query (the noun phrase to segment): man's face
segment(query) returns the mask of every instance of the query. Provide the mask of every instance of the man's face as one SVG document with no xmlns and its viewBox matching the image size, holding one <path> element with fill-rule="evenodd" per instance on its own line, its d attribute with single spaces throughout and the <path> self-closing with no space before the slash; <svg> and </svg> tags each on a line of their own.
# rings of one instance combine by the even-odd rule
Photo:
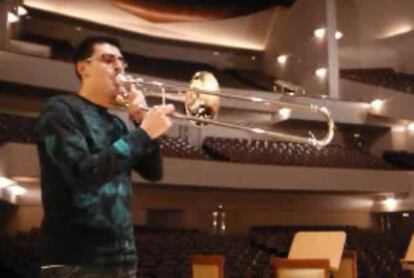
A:
<svg viewBox="0 0 414 278">
<path fill-rule="evenodd" d="M 117 47 L 107 43 L 94 44 L 94 51 L 91 57 L 80 63 L 79 73 L 82 75 L 82 81 L 109 98 L 111 98 L 116 95 L 120 88 L 116 80 L 116 76 L 120 73 L 124 71 L 125 67 L 123 57 L 120 51 Z"/>
</svg>

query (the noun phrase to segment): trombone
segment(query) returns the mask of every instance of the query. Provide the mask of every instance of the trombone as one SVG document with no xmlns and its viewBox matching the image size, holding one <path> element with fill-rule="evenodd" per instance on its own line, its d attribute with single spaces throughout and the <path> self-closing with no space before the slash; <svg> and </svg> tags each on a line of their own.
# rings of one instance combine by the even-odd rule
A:
<svg viewBox="0 0 414 278">
<path fill-rule="evenodd" d="M 209 124 L 242 131 L 253 134 L 259 134 L 286 141 L 309 144 L 317 148 L 321 148 L 329 144 L 333 138 L 334 134 L 334 122 L 327 108 L 312 104 L 298 104 L 265 98 L 250 96 L 243 96 L 228 94 L 220 92 L 219 84 L 213 74 L 205 71 L 201 71 L 194 74 L 188 89 L 177 86 L 165 84 L 158 81 L 147 81 L 141 78 L 137 78 L 124 74 L 117 75 L 117 82 L 123 86 L 133 86 L 142 91 L 146 97 L 150 96 L 161 97 L 163 106 L 166 102 L 167 94 L 174 96 L 168 99 L 184 102 L 186 115 L 175 112 L 169 116 L 175 119 L 188 120 L 199 126 L 203 126 Z M 252 102 L 265 105 L 281 106 L 286 107 L 285 119 L 289 118 L 291 109 L 303 110 L 321 114 L 327 120 L 327 131 L 324 137 L 318 139 L 313 133 L 309 131 L 309 136 L 302 136 L 257 128 L 226 122 L 216 120 L 220 106 L 220 98 L 234 99 L 240 101 Z M 115 104 L 123 106 L 128 106 L 125 95 L 117 95 L 115 99 Z"/>
</svg>

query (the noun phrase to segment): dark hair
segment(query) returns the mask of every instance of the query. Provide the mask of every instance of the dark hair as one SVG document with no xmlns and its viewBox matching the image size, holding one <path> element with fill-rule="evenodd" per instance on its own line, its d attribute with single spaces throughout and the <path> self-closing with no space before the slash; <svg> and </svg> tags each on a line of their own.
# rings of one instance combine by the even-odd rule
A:
<svg viewBox="0 0 414 278">
<path fill-rule="evenodd" d="M 94 46 L 97 44 L 102 44 L 107 43 L 117 47 L 117 48 L 121 48 L 121 46 L 118 40 L 118 39 L 112 37 L 102 36 L 90 36 L 92 37 L 88 37 L 82 41 L 74 51 L 73 62 L 75 65 L 79 62 L 84 60 L 92 56 L 94 52 Z M 80 80 L 80 76 L 75 67 L 76 76 L 77 75 Z"/>
</svg>

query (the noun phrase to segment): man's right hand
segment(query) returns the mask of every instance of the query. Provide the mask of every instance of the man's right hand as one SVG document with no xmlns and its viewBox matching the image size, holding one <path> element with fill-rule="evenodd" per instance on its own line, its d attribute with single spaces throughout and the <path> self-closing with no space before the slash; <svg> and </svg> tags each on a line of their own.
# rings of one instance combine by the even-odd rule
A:
<svg viewBox="0 0 414 278">
<path fill-rule="evenodd" d="M 167 115 L 175 111 L 175 107 L 171 104 L 163 106 L 155 106 L 145 113 L 144 117 L 140 126 L 149 136 L 152 140 L 153 139 L 157 138 L 166 132 L 172 125 L 171 120 Z"/>
</svg>

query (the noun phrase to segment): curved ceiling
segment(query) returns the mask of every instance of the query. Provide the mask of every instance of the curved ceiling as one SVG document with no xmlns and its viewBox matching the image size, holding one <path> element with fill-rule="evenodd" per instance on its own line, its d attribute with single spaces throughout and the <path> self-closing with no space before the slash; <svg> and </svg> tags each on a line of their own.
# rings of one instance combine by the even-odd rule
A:
<svg viewBox="0 0 414 278">
<path fill-rule="evenodd" d="M 212 0 L 208 1 L 202 0 L 180 0 L 176 1 L 160 0 L 109 0 L 111 4 L 121 9 L 151 22 L 183 22 L 196 21 L 213 20 L 229 18 L 246 15 L 274 6 L 289 6 L 293 4 L 295 0 L 262 0 L 258 1 L 242 0 Z"/>
<path fill-rule="evenodd" d="M 97 24 L 117 29 L 135 33 L 155 38 L 181 42 L 195 43 L 199 45 L 214 46 L 255 51 L 263 51 L 265 47 L 268 36 L 273 24 L 275 16 L 284 9 L 278 6 L 271 7 L 243 16 L 213 20 L 209 20 L 164 22 L 152 22 L 117 7 L 112 2 L 116 0 L 73 0 L 69 1 L 65 0 L 24 0 L 24 4 L 29 8 Z M 277 1 L 280 3 L 294 0 L 263 0 L 264 1 Z M 219 7 L 223 10 L 227 9 L 226 6 L 216 5 L 215 8 Z M 199 5 L 201 0 L 194 0 Z M 241 4 L 247 0 L 239 0 Z M 190 0 L 177 0 L 177 2 L 184 1 Z M 228 0 L 220 0 L 225 3 Z M 152 0 L 156 2 L 162 0 Z M 193 5 L 188 5 L 188 7 L 193 7 Z M 257 3 L 262 0 L 256 0 Z M 172 6 L 171 4 L 165 7 Z"/>
</svg>

